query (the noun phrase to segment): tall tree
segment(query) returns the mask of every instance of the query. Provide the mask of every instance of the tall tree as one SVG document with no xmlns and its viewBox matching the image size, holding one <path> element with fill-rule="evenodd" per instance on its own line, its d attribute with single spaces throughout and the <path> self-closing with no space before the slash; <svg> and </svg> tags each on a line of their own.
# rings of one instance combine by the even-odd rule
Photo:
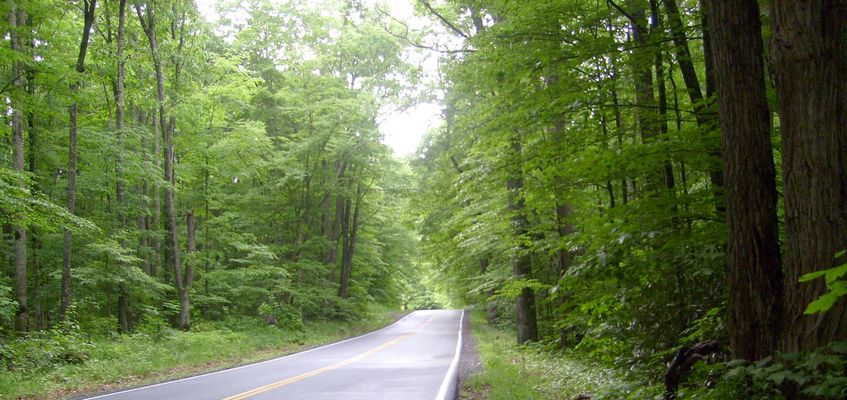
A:
<svg viewBox="0 0 847 400">
<path fill-rule="evenodd" d="M 115 170 L 116 178 L 117 226 L 120 231 L 121 245 L 123 248 L 128 244 L 125 238 L 127 225 L 126 178 L 124 168 L 124 151 L 126 138 L 125 125 L 125 112 L 126 108 L 125 99 L 125 40 L 126 0 L 118 0 L 118 16 L 116 62 L 116 75 L 114 87 L 116 113 L 115 118 L 117 134 L 117 149 Z M 129 332 L 128 292 L 126 286 L 122 283 L 119 288 L 119 325 L 122 332 Z M 122 263 L 122 267 L 127 268 L 126 264 Z"/>
<path fill-rule="evenodd" d="M 23 97 L 24 85 L 24 70 L 21 60 L 24 54 L 20 54 L 20 58 L 13 63 L 12 76 L 13 91 L 10 98 L 14 160 L 14 169 L 22 175 L 25 167 L 24 160 L 23 115 L 24 101 Z M 25 226 L 15 226 L 14 231 L 15 296 L 18 306 L 16 318 L 16 330 L 25 331 L 29 328 L 29 314 L 27 304 L 27 232 Z M 14 0 L 8 0 L 9 10 L 8 18 L 9 22 L 11 48 L 13 53 L 22 53 L 21 33 L 26 24 L 26 10 Z M 19 185 L 24 186 L 24 181 L 21 176 Z"/>
<path fill-rule="evenodd" d="M 772 48 L 778 95 L 780 130 L 782 138 L 786 237 L 784 261 L 785 275 L 785 329 L 781 350 L 787 352 L 811 350 L 835 340 L 847 340 L 847 301 L 843 298 L 825 314 L 803 315 L 804 308 L 825 291 L 824 283 L 819 280 L 798 285 L 800 275 L 842 264 L 846 261 L 834 258 L 837 252 L 847 249 L 847 82 L 844 78 L 847 73 L 847 2 L 840 0 L 821 0 L 809 2 L 774 0 L 771 4 L 773 35 Z"/>
<path fill-rule="evenodd" d="M 356 189 L 355 194 L 351 194 L 344 198 L 341 225 L 342 257 L 341 262 L 338 294 L 340 298 L 344 299 L 348 298 L 348 294 L 352 272 L 353 262 L 360 225 L 360 216 L 362 203 L 364 195 L 361 182 L 356 182 Z M 354 179 L 350 178 L 351 186 Z"/>
<path fill-rule="evenodd" d="M 634 40 L 632 67 L 635 86 L 635 107 L 634 111 L 638 124 L 639 131 L 643 144 L 649 144 L 655 142 L 665 123 L 661 118 L 654 92 L 654 82 L 651 64 L 658 66 L 657 77 L 661 74 L 661 61 L 660 52 L 652 46 L 650 42 L 652 35 L 648 25 L 644 2 L 640 0 L 633 0 L 630 5 L 631 12 L 626 16 L 629 16 L 633 42 Z M 655 192 L 661 188 L 663 182 L 661 169 L 657 167 L 648 172 L 645 183 L 649 192 Z"/>
<path fill-rule="evenodd" d="M 782 303 L 783 288 L 776 208 L 777 202 L 773 156 L 771 148 L 769 114 L 765 94 L 763 52 L 758 2 L 754 0 L 734 0 L 730 1 L 710 0 L 708 20 L 713 42 L 712 53 L 717 78 L 718 100 L 727 206 L 729 282 L 730 301 L 728 307 L 731 347 L 735 357 L 750 360 L 761 359 L 771 354 L 776 348 L 777 340 L 775 333 L 781 331 Z"/>
<path fill-rule="evenodd" d="M 175 117 L 166 112 L 166 108 L 164 67 L 157 37 L 156 28 L 157 24 L 155 3 L 147 2 L 143 8 L 137 4 L 136 11 L 140 23 L 147 36 L 155 71 L 156 78 L 158 117 L 158 127 L 161 134 L 164 153 L 165 205 L 167 240 L 166 260 L 171 266 L 180 303 L 179 325 L 181 329 L 188 330 L 190 326 L 190 309 L 188 289 L 182 271 L 177 227 L 175 198 L 176 184 L 174 171 L 175 155 L 175 145 L 173 135 L 175 127 Z M 179 73 L 175 71 L 177 80 Z"/>
<path fill-rule="evenodd" d="M 514 276 L 519 279 L 528 279 L 532 273 L 532 260 L 527 243 L 530 223 L 527 217 L 526 203 L 524 191 L 522 139 L 519 133 L 514 133 L 511 139 L 506 169 L 506 187 L 508 191 L 508 205 L 511 215 L 512 234 L 515 245 L 512 256 L 513 270 Z M 518 343 L 538 340 L 538 332 L 534 289 L 524 285 L 516 298 L 516 313 L 517 339 Z"/>
<path fill-rule="evenodd" d="M 75 213 L 76 203 L 77 147 L 77 129 L 78 103 L 76 97 L 80 84 L 81 76 L 79 80 L 72 82 L 70 88 L 71 104 L 69 108 L 69 134 L 68 157 L 67 209 L 71 213 Z M 63 264 L 61 298 L 59 314 L 60 320 L 64 320 L 71 300 L 71 285 L 73 241 L 73 232 L 67 227 L 64 232 L 63 253 Z M 84 22 L 81 42 L 75 68 L 75 72 L 79 74 L 85 73 L 85 62 L 91 30 L 94 20 L 94 15 L 96 7 L 96 0 L 84 0 L 83 4 Z"/>
</svg>

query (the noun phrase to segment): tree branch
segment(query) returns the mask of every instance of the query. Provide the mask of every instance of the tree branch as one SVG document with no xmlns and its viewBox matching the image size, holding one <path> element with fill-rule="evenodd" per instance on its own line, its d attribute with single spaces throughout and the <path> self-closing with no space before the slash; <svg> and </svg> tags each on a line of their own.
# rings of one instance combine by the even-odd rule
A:
<svg viewBox="0 0 847 400">
<path fill-rule="evenodd" d="M 427 0 L 418 0 L 447 27 L 455 33 L 460 36 L 466 39 L 470 39 L 470 36 L 458 28 L 450 22 L 443 16 L 439 13 L 431 6 Z"/>
<path fill-rule="evenodd" d="M 441 49 L 423 44 L 415 41 L 409 38 L 408 34 L 410 30 L 409 26 L 405 22 L 398 19 L 382 9 L 377 4 L 376 8 L 379 13 L 390 18 L 395 22 L 403 27 L 405 32 L 402 34 L 395 33 L 391 31 L 388 26 L 383 26 L 383 30 L 390 35 L 396 38 L 403 40 L 412 46 L 418 48 L 446 54 L 468 53 L 472 53 L 475 51 L 470 49 Z"/>
<path fill-rule="evenodd" d="M 617 10 L 635 25 L 637 26 L 638 24 L 637 20 L 620 6 L 617 4 L 612 0 L 607 0 L 607 4 Z"/>
</svg>

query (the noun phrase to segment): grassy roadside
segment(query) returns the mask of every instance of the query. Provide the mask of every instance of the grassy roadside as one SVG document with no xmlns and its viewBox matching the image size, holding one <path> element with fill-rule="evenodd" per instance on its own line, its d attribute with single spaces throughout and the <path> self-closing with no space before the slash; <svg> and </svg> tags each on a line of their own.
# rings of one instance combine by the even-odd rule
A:
<svg viewBox="0 0 847 400">
<path fill-rule="evenodd" d="M 539 346 L 518 346 L 515 342 L 514 333 L 501 331 L 484 323 L 473 324 L 473 334 L 476 338 L 483 367 L 481 372 L 469 377 L 462 388 L 460 399 L 473 400 L 488 399 L 492 400 L 539 399 L 572 400 L 582 393 L 591 392 L 598 388 L 622 385 L 616 373 L 571 357 L 557 353 L 546 352 Z M 484 321 L 484 315 L 474 315 L 475 321 Z"/>
<path fill-rule="evenodd" d="M 318 321 L 306 323 L 302 332 L 288 332 L 247 319 L 243 324 L 200 324 L 191 332 L 166 331 L 156 334 L 139 333 L 111 339 L 94 340 L 87 343 L 77 343 L 68 363 L 56 363 L 24 369 L 0 371 L 0 399 L 56 399 L 103 390 L 113 390 L 182 377 L 272 358 L 372 331 L 393 322 L 399 313 L 376 309 L 367 319 L 355 322 Z M 31 350 L 47 357 L 53 356 L 48 344 L 35 342 L 38 347 Z"/>
</svg>

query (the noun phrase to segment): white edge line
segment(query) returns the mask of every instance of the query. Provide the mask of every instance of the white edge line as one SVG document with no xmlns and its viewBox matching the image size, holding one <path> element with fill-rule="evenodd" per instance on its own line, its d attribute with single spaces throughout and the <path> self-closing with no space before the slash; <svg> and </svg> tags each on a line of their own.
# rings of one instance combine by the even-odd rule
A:
<svg viewBox="0 0 847 400">
<path fill-rule="evenodd" d="M 416 312 L 412 312 L 395 322 L 389 325 L 374 331 L 347 339 L 307 350 L 264 361 L 221 370 L 170 381 L 149 385 L 91 397 L 86 397 L 81 400 L 91 400 L 104 398 L 120 394 L 132 392 L 144 389 L 152 388 L 199 378 L 256 366 L 281 360 L 296 356 L 331 347 L 368 336 L 379 332 L 398 324 Z"/>
<path fill-rule="evenodd" d="M 465 312 L 463 309 L 462 312 L 459 323 L 458 337 L 456 347 L 455 353 L 449 368 L 442 382 L 435 400 L 447 400 L 448 392 L 452 381 L 457 372 L 457 370 L 460 358 L 462 343 L 462 334 L 463 320 Z"/>
</svg>

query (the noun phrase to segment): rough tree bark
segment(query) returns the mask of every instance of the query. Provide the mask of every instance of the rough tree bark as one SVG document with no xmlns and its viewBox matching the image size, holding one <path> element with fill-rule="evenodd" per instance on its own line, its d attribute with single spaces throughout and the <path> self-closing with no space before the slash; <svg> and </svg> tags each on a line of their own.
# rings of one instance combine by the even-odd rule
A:
<svg viewBox="0 0 847 400">
<path fill-rule="evenodd" d="M 769 117 L 765 94 L 763 52 L 758 2 L 754 0 L 707 0 L 710 33 L 714 41 L 713 57 L 718 89 L 719 121 L 721 132 L 729 236 L 728 253 L 730 296 L 728 307 L 731 345 L 734 357 L 750 360 L 757 360 L 770 355 L 776 347 L 776 332 L 781 332 L 782 298 L 782 278 L 776 207 L 775 172 L 771 147 Z"/>
<path fill-rule="evenodd" d="M 771 4 L 773 35 L 772 50 L 780 116 L 780 129 L 782 141 L 786 236 L 784 262 L 785 272 L 785 329 L 780 350 L 787 352 L 808 351 L 832 341 L 847 339 L 847 302 L 843 297 L 825 314 L 803 315 L 806 306 L 826 291 L 822 278 L 808 283 L 798 283 L 798 278 L 803 274 L 844 264 L 845 259 L 835 260 L 835 254 L 847 248 L 847 80 L 847 3 L 843 0 L 820 0 L 804 2 L 784 0 L 774 0 Z"/>
</svg>

